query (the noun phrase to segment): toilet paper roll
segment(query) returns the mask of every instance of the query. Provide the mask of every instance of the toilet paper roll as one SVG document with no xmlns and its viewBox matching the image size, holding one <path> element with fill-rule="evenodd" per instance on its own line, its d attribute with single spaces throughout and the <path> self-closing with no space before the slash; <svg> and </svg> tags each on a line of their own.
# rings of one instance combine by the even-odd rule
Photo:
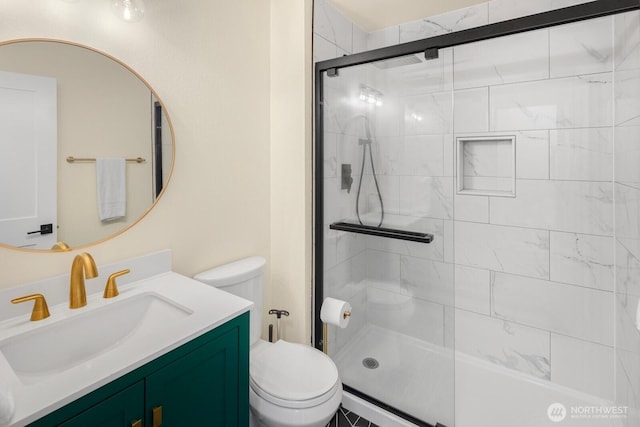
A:
<svg viewBox="0 0 640 427">
<path fill-rule="evenodd" d="M 322 304 L 320 316 L 322 322 L 344 328 L 348 325 L 351 312 L 351 307 L 349 303 L 344 301 L 328 297 L 327 297 Z"/>
</svg>

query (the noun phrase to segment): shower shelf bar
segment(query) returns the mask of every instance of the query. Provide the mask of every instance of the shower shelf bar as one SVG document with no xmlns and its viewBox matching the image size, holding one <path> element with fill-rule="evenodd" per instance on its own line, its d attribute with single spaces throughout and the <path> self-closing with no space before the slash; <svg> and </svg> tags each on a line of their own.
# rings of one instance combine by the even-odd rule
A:
<svg viewBox="0 0 640 427">
<path fill-rule="evenodd" d="M 376 236 L 396 239 L 424 243 L 431 243 L 433 239 L 433 234 L 424 233 L 402 230 L 380 227 L 344 222 L 336 222 L 329 225 L 330 229 L 349 232 Z"/>
</svg>

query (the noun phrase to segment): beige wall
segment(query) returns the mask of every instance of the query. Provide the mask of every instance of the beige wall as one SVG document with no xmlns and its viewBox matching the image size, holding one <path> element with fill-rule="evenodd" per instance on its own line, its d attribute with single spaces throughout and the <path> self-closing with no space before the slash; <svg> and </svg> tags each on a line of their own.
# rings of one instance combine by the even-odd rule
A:
<svg viewBox="0 0 640 427">
<path fill-rule="evenodd" d="M 23 43 L 14 43 L 0 46 L 0 70 L 55 78 L 57 82 L 58 128 L 58 195 L 58 239 L 72 246 L 79 246 L 104 239 L 129 225 L 143 215 L 153 202 L 152 155 L 151 93 L 144 83 L 122 65 L 101 54 L 69 44 L 31 41 Z M 69 164 L 66 160 L 67 156 L 84 157 L 142 157 L 148 160 L 144 163 L 127 163 L 127 206 L 125 219 L 105 222 L 99 220 L 96 192 L 96 165 L 91 163 L 79 163 Z"/>
<path fill-rule="evenodd" d="M 271 248 L 272 286 L 271 301 L 267 300 L 269 307 L 289 309 L 290 317 L 281 321 L 282 332 L 288 340 L 310 343 L 311 335 L 311 264 L 311 205 L 312 197 L 311 154 L 312 150 L 311 93 L 312 70 L 311 66 L 312 0 L 273 0 L 271 8 L 271 102 L 271 221 L 272 225 Z"/>
<path fill-rule="evenodd" d="M 174 271 L 190 276 L 209 267 L 250 255 L 264 255 L 269 262 L 265 309 L 276 307 L 289 310 L 293 316 L 283 322 L 284 337 L 299 342 L 309 342 L 311 311 L 311 233 L 310 110 L 311 0 L 272 0 L 273 5 L 262 0 L 214 2 L 178 1 L 147 2 L 147 12 L 143 21 L 135 24 L 124 23 L 112 16 L 107 1 L 69 3 L 58 0 L 3 0 L 0 10 L 0 40 L 40 37 L 68 40 L 94 47 L 123 61 L 146 79 L 162 99 L 172 120 L 176 137 L 176 159 L 174 173 L 166 192 L 158 204 L 143 220 L 128 231 L 102 244 L 87 249 L 100 265 L 167 248 L 173 249 Z M 79 252 L 47 254 L 0 249 L 0 287 L 6 287 L 69 271 L 72 258 Z"/>
<path fill-rule="evenodd" d="M 173 178 L 158 205 L 136 226 L 113 239 L 89 249 L 99 265 L 166 248 L 173 249 L 174 270 L 189 276 L 208 267 L 243 257 L 258 254 L 267 257 L 274 279 L 267 278 L 266 309 L 277 306 L 293 313 L 283 324 L 286 338 L 308 343 L 310 332 L 310 148 L 310 68 L 311 0 L 272 0 L 273 5 L 262 0 L 206 2 L 168 0 L 148 2 L 144 20 L 133 25 L 122 22 L 110 15 L 109 2 L 66 2 L 58 0 L 3 0 L 0 10 L 0 40 L 28 37 L 46 37 L 69 40 L 91 46 L 115 56 L 141 74 L 157 92 L 167 107 L 176 133 L 176 160 Z M 68 271 L 75 252 L 50 254 L 30 253 L 0 248 L 0 288 Z M 274 38 L 282 43 L 275 47 L 270 43 L 272 24 Z M 270 80 L 271 73 L 285 73 Z M 270 138 L 279 138 L 271 145 Z"/>
</svg>

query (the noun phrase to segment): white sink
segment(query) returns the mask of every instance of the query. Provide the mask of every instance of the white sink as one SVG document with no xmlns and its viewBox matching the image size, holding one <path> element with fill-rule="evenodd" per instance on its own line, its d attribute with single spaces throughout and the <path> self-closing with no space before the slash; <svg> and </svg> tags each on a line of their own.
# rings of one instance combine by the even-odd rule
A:
<svg viewBox="0 0 640 427">
<path fill-rule="evenodd" d="M 87 306 L 77 309 L 68 308 L 69 288 L 69 275 L 65 274 L 10 288 L 0 289 L 0 382 L 13 393 L 15 404 L 15 411 L 9 423 L 1 427 L 23 427 L 158 358 L 250 310 L 252 304 L 248 301 L 171 271 L 171 254 L 169 250 L 98 267 L 102 278 L 87 280 Z M 44 294 L 49 302 L 50 317 L 37 322 L 29 321 L 31 307 L 11 304 L 11 299 L 34 293 Z M 119 286 L 120 295 L 110 299 L 103 299 L 104 277 L 127 268 L 132 271 Z"/>
<path fill-rule="evenodd" d="M 33 384 L 48 376 L 71 368 L 86 362 L 107 352 L 130 340 L 143 339 L 151 335 L 160 334 L 180 319 L 191 315 L 192 311 L 170 300 L 152 292 L 148 292 L 113 301 L 97 308 L 86 307 L 74 310 L 71 316 L 6 339 L 0 342 L 0 350 L 19 379 L 25 384 Z"/>
</svg>

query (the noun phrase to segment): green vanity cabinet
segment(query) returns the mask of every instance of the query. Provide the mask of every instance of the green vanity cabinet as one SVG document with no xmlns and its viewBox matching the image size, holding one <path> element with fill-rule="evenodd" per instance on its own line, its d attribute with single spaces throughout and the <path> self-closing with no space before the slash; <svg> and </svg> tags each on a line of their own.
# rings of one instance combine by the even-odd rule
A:
<svg viewBox="0 0 640 427">
<path fill-rule="evenodd" d="M 244 313 L 236 318 L 166 354 L 32 423 L 32 427 L 48 427 L 52 426 L 69 427 L 136 427 L 227 426 L 231 427 L 248 426 L 249 420 L 249 313 Z"/>
<path fill-rule="evenodd" d="M 131 426 L 134 420 L 143 420 L 144 412 L 144 396 L 145 386 L 144 381 L 140 381 L 121 391 L 68 420 L 60 424 L 60 427 L 101 427 L 124 426 Z"/>
<path fill-rule="evenodd" d="M 238 376 L 239 366 L 239 355 L 235 336 L 226 334 L 206 344 L 189 355 L 159 370 L 146 378 L 146 404 L 148 408 L 161 408 L 163 424 L 167 426 L 241 426 L 236 408 L 239 392 Z M 249 391 L 242 388 L 243 393 Z"/>
</svg>

